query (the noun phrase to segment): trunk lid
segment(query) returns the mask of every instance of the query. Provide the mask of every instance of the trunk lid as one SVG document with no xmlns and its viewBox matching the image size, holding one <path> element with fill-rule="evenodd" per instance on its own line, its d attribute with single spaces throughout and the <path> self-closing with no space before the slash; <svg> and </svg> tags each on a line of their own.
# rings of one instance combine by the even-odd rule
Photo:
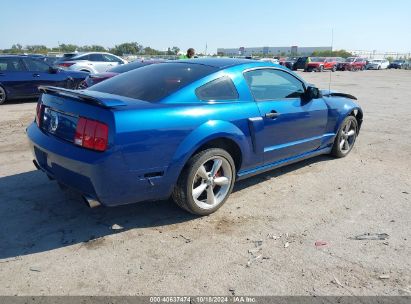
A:
<svg viewBox="0 0 411 304">
<path fill-rule="evenodd" d="M 152 107 L 157 105 L 147 102 L 130 98 L 95 91 L 83 90 L 72 90 L 54 87 L 39 87 L 40 91 L 43 92 L 40 98 L 39 114 L 37 115 L 38 125 L 44 132 L 73 143 L 75 136 L 77 125 L 80 118 L 84 118 L 102 123 L 108 126 L 109 132 L 109 143 L 113 143 L 115 131 L 114 111 L 121 110 Z"/>
</svg>

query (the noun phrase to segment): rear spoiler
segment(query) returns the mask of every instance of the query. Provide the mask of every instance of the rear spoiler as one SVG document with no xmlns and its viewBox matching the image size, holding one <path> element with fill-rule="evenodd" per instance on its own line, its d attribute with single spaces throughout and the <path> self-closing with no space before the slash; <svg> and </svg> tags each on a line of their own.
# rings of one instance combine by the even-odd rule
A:
<svg viewBox="0 0 411 304">
<path fill-rule="evenodd" d="M 119 106 L 126 106 L 127 104 L 119 100 L 113 99 L 100 98 L 96 97 L 86 94 L 81 89 L 80 91 L 67 89 L 58 87 L 50 86 L 39 86 L 38 88 L 40 92 L 48 94 L 52 94 L 64 96 L 72 98 L 79 99 L 86 102 L 95 104 L 105 108 L 111 108 Z"/>
<path fill-rule="evenodd" d="M 322 96 L 329 97 L 342 97 L 351 99 L 356 100 L 358 99 L 354 96 L 350 94 L 337 92 L 334 92 L 326 90 L 321 90 Z"/>
</svg>

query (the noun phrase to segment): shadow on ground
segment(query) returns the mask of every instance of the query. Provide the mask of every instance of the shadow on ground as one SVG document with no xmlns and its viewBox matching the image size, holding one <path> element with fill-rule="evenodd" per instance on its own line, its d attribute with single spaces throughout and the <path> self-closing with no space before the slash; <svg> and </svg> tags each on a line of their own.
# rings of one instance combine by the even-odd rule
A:
<svg viewBox="0 0 411 304">
<path fill-rule="evenodd" d="M 69 196 L 60 189 L 56 182 L 50 181 L 40 170 L 28 172 L 0 178 L 0 259 L 9 258 L 51 250 L 78 243 L 85 242 L 114 233 L 110 228 L 114 223 L 123 226 L 124 230 L 171 225 L 192 220 L 197 217 L 186 212 L 177 207 L 171 200 L 151 202 L 145 202 L 109 208 L 103 207 L 91 209 L 77 197 Z M 246 180 L 237 182 L 234 191 L 239 191 L 268 179 L 287 173 L 316 162 L 329 160 L 329 156 L 320 156 L 250 178 Z M 220 212 L 224 212 L 223 208 Z"/>
</svg>

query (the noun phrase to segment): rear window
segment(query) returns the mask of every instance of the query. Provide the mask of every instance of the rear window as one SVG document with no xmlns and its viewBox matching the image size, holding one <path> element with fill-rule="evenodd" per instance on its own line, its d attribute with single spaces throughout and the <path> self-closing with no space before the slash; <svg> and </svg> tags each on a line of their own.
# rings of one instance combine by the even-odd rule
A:
<svg viewBox="0 0 411 304">
<path fill-rule="evenodd" d="M 163 64 L 153 64 L 124 73 L 93 86 L 88 90 L 96 91 L 123 96 L 151 102 L 156 102 L 175 92 L 185 86 L 218 70 L 218 68 L 204 65 L 185 63 L 165 63 Z"/>
<path fill-rule="evenodd" d="M 150 63 L 146 63 L 138 61 L 139 62 L 134 62 L 127 64 L 120 65 L 113 68 L 109 70 L 109 72 L 120 73 L 128 72 L 129 71 L 149 64 Z"/>
</svg>

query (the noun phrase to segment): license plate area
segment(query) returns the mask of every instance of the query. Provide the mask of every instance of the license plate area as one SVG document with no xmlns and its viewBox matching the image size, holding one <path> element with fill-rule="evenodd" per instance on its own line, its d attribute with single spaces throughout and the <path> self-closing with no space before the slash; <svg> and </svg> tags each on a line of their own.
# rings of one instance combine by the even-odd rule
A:
<svg viewBox="0 0 411 304">
<path fill-rule="evenodd" d="M 77 124 L 78 117 L 72 114 L 66 113 L 53 109 L 49 107 L 45 107 L 43 114 L 42 125 L 42 129 L 46 132 L 60 138 L 68 141 L 73 142 Z"/>
</svg>

